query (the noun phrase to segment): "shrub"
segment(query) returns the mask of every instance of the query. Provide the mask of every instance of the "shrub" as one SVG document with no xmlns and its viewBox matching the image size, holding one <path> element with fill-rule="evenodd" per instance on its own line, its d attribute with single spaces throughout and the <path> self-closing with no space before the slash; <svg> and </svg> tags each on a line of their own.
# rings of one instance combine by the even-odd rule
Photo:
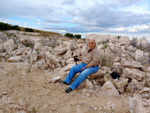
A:
<svg viewBox="0 0 150 113">
<path fill-rule="evenodd" d="M 79 34 L 75 34 L 75 36 L 74 37 L 78 39 L 81 39 L 81 35 Z"/>
<path fill-rule="evenodd" d="M 21 43 L 26 47 L 30 47 L 32 50 L 34 48 L 35 42 L 34 42 L 30 40 L 26 40 Z"/>
<path fill-rule="evenodd" d="M 0 22 L 0 30 L 19 30 L 20 32 L 20 29 L 18 25 L 13 25 L 6 23 Z"/>
<path fill-rule="evenodd" d="M 103 48 L 103 49 L 107 49 L 108 46 L 106 41 L 105 44 Z"/>
<path fill-rule="evenodd" d="M 66 33 L 64 36 L 68 37 L 73 38 L 81 39 L 81 36 L 83 35 L 77 34 L 74 35 L 70 33 Z"/>
<path fill-rule="evenodd" d="M 25 31 L 28 32 L 33 32 L 35 31 L 31 28 L 25 28 Z"/>
<path fill-rule="evenodd" d="M 117 36 L 118 41 L 121 37 L 122 36 Z"/>
<path fill-rule="evenodd" d="M 113 54 L 108 54 L 110 55 L 105 54 L 105 51 L 102 57 L 101 66 L 104 66 L 112 68 L 113 63 L 115 58 L 114 58 Z"/>
<path fill-rule="evenodd" d="M 73 34 L 69 33 L 66 33 L 65 36 L 68 37 L 73 38 L 74 37 Z"/>
</svg>

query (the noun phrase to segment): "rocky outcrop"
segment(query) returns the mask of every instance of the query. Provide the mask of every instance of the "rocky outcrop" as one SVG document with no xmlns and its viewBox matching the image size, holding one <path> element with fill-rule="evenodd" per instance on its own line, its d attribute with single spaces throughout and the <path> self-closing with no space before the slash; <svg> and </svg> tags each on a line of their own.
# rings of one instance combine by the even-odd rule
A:
<svg viewBox="0 0 150 113">
<path fill-rule="evenodd" d="M 100 88 L 105 91 L 108 95 L 119 96 L 119 93 L 113 84 L 109 81 L 108 81 Z"/>
<path fill-rule="evenodd" d="M 16 46 L 13 40 L 11 39 L 7 40 L 7 41 L 3 43 L 3 49 L 8 53 L 12 52 L 11 51 L 15 50 Z"/>
<path fill-rule="evenodd" d="M 149 113 L 149 108 L 144 107 L 144 103 L 141 98 L 139 99 L 138 97 L 134 97 L 129 99 L 129 104 L 130 110 L 134 113 Z M 149 106 L 149 105 L 148 104 L 148 106 Z"/>
<path fill-rule="evenodd" d="M 144 37 L 140 39 L 140 43 L 142 48 L 145 49 L 149 48 L 150 47 L 149 44 L 148 40 Z"/>
<path fill-rule="evenodd" d="M 140 62 L 132 61 L 123 60 L 122 59 L 121 64 L 124 68 L 135 68 L 139 69 L 143 71 L 146 71 L 146 69 Z"/>
<path fill-rule="evenodd" d="M 22 58 L 21 56 L 13 56 L 15 57 L 11 57 L 6 60 L 9 62 L 20 62 Z"/>
<path fill-rule="evenodd" d="M 129 68 L 125 68 L 124 67 L 123 72 L 127 77 L 134 79 L 141 80 L 145 77 L 145 73 L 139 70 L 140 69 Z"/>
<path fill-rule="evenodd" d="M 46 58 L 46 62 L 49 66 L 49 67 L 53 69 L 60 66 L 60 65 L 57 60 L 56 57 L 49 52 L 47 51 L 45 54 Z"/>
<path fill-rule="evenodd" d="M 25 62 L 30 64 L 34 64 L 40 69 L 44 70 L 48 69 L 53 70 L 59 69 L 59 75 L 63 74 L 66 75 L 68 74 L 71 67 L 75 65 L 74 61 L 73 56 L 81 57 L 84 52 L 88 49 L 88 39 L 95 39 L 97 44 L 97 48 L 100 50 L 101 56 L 100 70 L 96 73 L 93 74 L 88 77 L 89 79 L 86 81 L 87 87 L 93 89 L 94 85 L 107 86 L 114 90 L 115 87 L 120 93 L 126 92 L 128 93 L 132 92 L 133 94 L 135 90 L 140 90 L 144 85 L 149 86 L 150 76 L 150 69 L 145 67 L 144 63 L 149 63 L 149 53 L 144 51 L 140 47 L 144 48 L 148 48 L 149 44 L 145 38 L 140 39 L 135 39 L 130 41 L 129 37 L 123 37 L 107 35 L 101 35 L 95 34 L 87 35 L 85 43 L 84 40 L 65 40 L 65 38 L 47 37 L 45 38 L 36 36 L 32 37 L 27 35 L 23 36 L 24 35 L 17 33 L 15 37 L 15 32 L 10 32 L 11 36 L 10 38 L 5 34 L 1 32 L 0 38 L 1 36 L 0 49 L 0 57 L 2 61 L 15 62 Z M 116 79 L 110 78 L 111 83 L 105 80 L 107 74 L 109 75 L 112 71 L 116 71 L 121 75 L 121 79 Z M 118 95 L 115 92 L 114 95 Z"/>
<path fill-rule="evenodd" d="M 148 62 L 149 60 L 149 53 L 145 52 L 144 52 L 141 50 L 136 50 L 135 52 L 135 56 L 134 57 L 137 62 Z"/>
</svg>

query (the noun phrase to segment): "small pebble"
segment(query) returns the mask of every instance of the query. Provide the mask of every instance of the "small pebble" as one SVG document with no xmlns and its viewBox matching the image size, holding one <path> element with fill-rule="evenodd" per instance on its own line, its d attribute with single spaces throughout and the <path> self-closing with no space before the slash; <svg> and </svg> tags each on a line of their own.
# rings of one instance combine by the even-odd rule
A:
<svg viewBox="0 0 150 113">
<path fill-rule="evenodd" d="M 9 94 L 6 92 L 1 93 L 4 95 L 5 95 Z"/>
</svg>

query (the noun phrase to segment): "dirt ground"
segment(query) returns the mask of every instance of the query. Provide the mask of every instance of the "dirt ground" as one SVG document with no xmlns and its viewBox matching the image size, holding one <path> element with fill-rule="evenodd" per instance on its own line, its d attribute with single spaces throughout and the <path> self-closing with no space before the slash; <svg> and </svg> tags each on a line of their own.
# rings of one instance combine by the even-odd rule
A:
<svg viewBox="0 0 150 113">
<path fill-rule="evenodd" d="M 29 64 L 17 63 L 12 63 L 0 62 L 0 113 L 55 113 L 129 113 L 128 99 L 125 96 L 121 95 L 118 97 L 113 96 L 109 96 L 105 94 L 100 90 L 99 91 L 92 89 L 88 89 L 82 85 L 82 86 L 73 91 L 69 93 L 65 93 L 65 90 L 68 86 L 62 84 L 56 83 L 48 83 L 48 79 L 53 77 L 54 76 L 53 72 L 49 71 L 45 71 L 37 69 L 35 66 L 32 66 L 30 74 L 26 72 L 28 68 Z"/>
</svg>

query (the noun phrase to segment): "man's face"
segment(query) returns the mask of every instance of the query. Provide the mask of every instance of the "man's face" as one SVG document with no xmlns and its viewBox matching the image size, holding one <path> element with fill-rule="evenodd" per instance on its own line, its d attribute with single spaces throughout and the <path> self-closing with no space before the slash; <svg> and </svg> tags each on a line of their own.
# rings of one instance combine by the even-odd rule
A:
<svg viewBox="0 0 150 113">
<path fill-rule="evenodd" d="M 96 44 L 94 40 L 89 40 L 89 49 L 91 50 L 95 48 L 96 46 Z"/>
</svg>

